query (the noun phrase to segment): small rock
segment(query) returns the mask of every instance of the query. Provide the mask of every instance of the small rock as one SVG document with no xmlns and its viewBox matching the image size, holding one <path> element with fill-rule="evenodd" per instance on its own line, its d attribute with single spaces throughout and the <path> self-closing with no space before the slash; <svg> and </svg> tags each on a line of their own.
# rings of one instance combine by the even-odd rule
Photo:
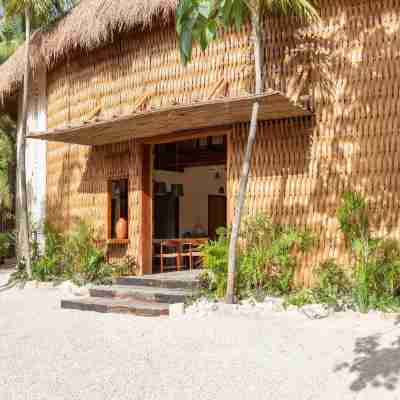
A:
<svg viewBox="0 0 400 400">
<path fill-rule="evenodd" d="M 254 307 L 256 304 L 257 303 L 255 299 L 253 298 L 247 298 L 249 299 L 245 299 L 241 301 L 241 305 L 245 306 L 249 306 Z"/>
<path fill-rule="evenodd" d="M 300 308 L 300 311 L 309 318 L 312 319 L 320 319 L 328 317 L 330 313 L 330 309 L 325 306 L 320 304 L 309 304 L 311 305 L 306 305 Z"/>
<path fill-rule="evenodd" d="M 31 281 L 29 281 L 24 284 L 23 287 L 27 289 L 36 289 L 38 286 L 38 282 L 35 280 Z"/>
<path fill-rule="evenodd" d="M 83 297 L 89 296 L 89 289 L 86 287 L 75 287 L 72 289 L 72 293 L 74 296 Z"/>
<path fill-rule="evenodd" d="M 169 307 L 169 316 L 172 317 L 176 317 L 184 315 L 185 311 L 185 307 L 184 303 L 176 303 L 174 304 L 170 304 Z"/>
<path fill-rule="evenodd" d="M 75 290 L 79 289 L 78 288 L 75 284 L 70 281 L 63 281 L 58 287 L 58 288 L 63 295 L 68 296 L 73 295 Z"/>
<path fill-rule="evenodd" d="M 216 311 L 218 310 L 219 306 L 217 303 L 213 303 L 215 304 L 211 304 L 210 310 L 215 312 Z"/>
<path fill-rule="evenodd" d="M 285 311 L 285 309 L 283 301 L 281 302 L 279 302 L 272 304 L 272 308 L 271 306 L 272 311 L 277 312 L 281 312 Z"/>
</svg>

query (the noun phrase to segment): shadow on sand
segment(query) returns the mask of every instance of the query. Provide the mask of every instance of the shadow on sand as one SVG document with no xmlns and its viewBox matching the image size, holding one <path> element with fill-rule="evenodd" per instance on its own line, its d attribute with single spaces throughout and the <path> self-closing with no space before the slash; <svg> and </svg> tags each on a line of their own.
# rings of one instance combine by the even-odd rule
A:
<svg viewBox="0 0 400 400">
<path fill-rule="evenodd" d="M 382 334 L 376 334 L 364 337 L 358 338 L 355 343 L 353 360 L 340 364 L 335 367 L 335 372 L 346 370 L 350 373 L 357 375 L 350 385 L 350 389 L 354 392 L 360 392 L 364 390 L 369 386 L 377 388 L 382 388 L 394 392 L 399 390 L 400 378 L 400 337 L 388 343 L 383 343 L 385 338 L 384 336 L 393 332 L 392 330 Z M 400 324 L 400 316 L 395 320 L 395 325 L 393 329 L 397 331 Z"/>
</svg>

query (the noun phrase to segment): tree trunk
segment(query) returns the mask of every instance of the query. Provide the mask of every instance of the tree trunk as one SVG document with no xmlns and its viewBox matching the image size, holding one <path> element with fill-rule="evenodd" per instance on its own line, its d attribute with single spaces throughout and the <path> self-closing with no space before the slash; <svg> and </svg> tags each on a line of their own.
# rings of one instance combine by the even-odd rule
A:
<svg viewBox="0 0 400 400">
<path fill-rule="evenodd" d="M 245 201 L 245 197 L 247 186 L 251 162 L 253 147 L 256 137 L 259 106 L 259 102 L 255 101 L 252 108 L 251 120 L 250 125 L 245 154 L 242 167 L 239 183 L 239 192 L 236 200 L 234 218 L 232 226 L 232 230 L 230 239 L 228 257 L 228 276 L 226 298 L 226 303 L 231 304 L 235 302 L 235 288 L 236 266 L 237 244 L 239 235 L 242 213 Z M 257 12 L 253 12 L 251 17 L 254 45 L 255 75 L 255 94 L 258 95 L 262 93 L 264 88 L 263 81 L 264 48 L 263 41 L 264 40 L 263 33 L 263 23 L 259 6 Z"/>
<path fill-rule="evenodd" d="M 26 167 L 25 163 L 26 153 L 26 138 L 28 114 L 28 98 L 30 71 L 29 61 L 30 21 L 30 10 L 27 5 L 25 8 L 25 28 L 26 32 L 25 49 L 23 90 L 22 109 L 21 122 L 17 134 L 17 143 L 16 147 L 17 155 L 17 165 L 16 212 L 17 238 L 17 258 L 19 262 L 24 262 L 26 266 L 27 275 L 31 277 L 31 263 L 29 229 L 29 220 L 27 196 L 26 173 Z"/>
</svg>

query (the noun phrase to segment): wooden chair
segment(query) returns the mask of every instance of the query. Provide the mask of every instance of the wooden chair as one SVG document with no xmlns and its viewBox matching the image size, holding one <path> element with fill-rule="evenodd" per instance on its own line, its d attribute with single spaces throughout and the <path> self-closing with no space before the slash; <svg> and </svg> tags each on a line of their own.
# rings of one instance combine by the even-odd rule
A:
<svg viewBox="0 0 400 400">
<path fill-rule="evenodd" d="M 195 268 L 201 264 L 201 257 L 200 245 L 204 244 L 206 241 L 206 239 L 189 239 L 183 243 L 182 248 L 183 249 L 182 253 L 182 257 L 187 257 L 189 260 L 189 269 L 191 270 Z"/>
<path fill-rule="evenodd" d="M 178 272 L 181 268 L 181 242 L 177 240 L 162 240 L 160 244 L 160 267 L 161 273 L 164 272 L 164 260 L 167 259 L 175 258 L 176 263 L 175 265 Z M 168 251 L 172 249 L 172 252 Z"/>
</svg>

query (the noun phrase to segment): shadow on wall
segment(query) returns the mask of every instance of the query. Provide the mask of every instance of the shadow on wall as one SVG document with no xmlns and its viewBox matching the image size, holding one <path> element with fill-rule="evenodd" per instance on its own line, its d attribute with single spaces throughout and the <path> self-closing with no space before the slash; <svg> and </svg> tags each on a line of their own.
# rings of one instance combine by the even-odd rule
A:
<svg viewBox="0 0 400 400">
<path fill-rule="evenodd" d="M 48 179 L 52 180 L 55 175 L 56 179 L 56 185 L 50 185 L 47 195 L 47 217 L 49 221 L 54 227 L 62 232 L 66 232 L 75 222 L 84 220 L 89 224 L 97 224 L 94 203 L 84 196 L 85 194 L 90 195 L 89 191 L 85 192 L 81 191 L 81 186 L 90 181 L 95 187 L 97 182 L 93 180 L 93 174 L 89 179 L 84 174 L 86 160 L 79 156 L 78 146 L 74 146 L 68 145 L 63 151 L 61 163 L 57 165 L 57 170 L 48 170 Z M 98 234 L 102 234 L 101 228 Z"/>
<path fill-rule="evenodd" d="M 386 344 L 382 344 L 385 339 L 385 334 L 376 334 L 357 339 L 354 348 L 354 359 L 348 362 L 345 362 L 336 366 L 334 371 L 337 372 L 344 370 L 357 377 L 350 383 L 350 389 L 354 392 L 361 392 L 369 386 L 377 388 L 383 388 L 391 392 L 398 391 L 400 371 L 400 338 Z M 400 318 L 395 324 L 400 325 Z M 398 330 L 395 326 L 393 329 Z"/>
<path fill-rule="evenodd" d="M 388 1 L 386 6 L 378 6 L 370 2 L 361 2 L 355 6 L 351 1 L 328 7 L 329 2 L 322 0 L 320 7 L 334 13 L 333 6 L 338 8 L 337 17 L 331 19 L 318 29 L 299 26 L 289 32 L 285 31 L 286 40 L 282 41 L 282 23 L 272 25 L 272 30 L 268 34 L 271 48 L 267 50 L 267 67 L 266 76 L 270 87 L 286 92 L 292 99 L 301 101 L 307 98 L 314 109 L 316 122 L 303 151 L 310 154 L 307 172 L 303 175 L 299 172 L 296 177 L 289 171 L 293 162 L 284 141 L 278 138 L 265 150 L 267 158 L 277 145 L 287 165 L 281 172 L 271 169 L 255 170 L 255 179 L 267 178 L 269 182 L 279 182 L 280 189 L 268 194 L 261 205 L 267 212 L 273 202 L 281 209 L 280 214 L 290 221 L 298 219 L 298 215 L 306 215 L 305 221 L 316 221 L 322 233 L 330 229 L 330 237 L 335 241 L 339 234 L 335 216 L 343 192 L 350 190 L 360 191 L 367 199 L 370 207 L 372 222 L 377 232 L 400 239 L 400 217 L 398 165 L 400 119 L 397 114 L 400 101 L 398 84 L 395 73 L 399 66 L 400 46 L 399 7 Z M 296 189 L 296 193 L 290 193 L 290 182 L 294 179 L 303 180 L 304 184 L 310 184 L 311 188 Z M 333 249 L 337 248 L 337 243 L 332 243 Z M 339 248 L 343 245 L 339 239 Z"/>
<path fill-rule="evenodd" d="M 48 169 L 47 176 L 47 183 L 49 186 L 49 180 L 53 179 L 53 175 L 58 175 L 55 187 L 52 186 L 48 187 L 46 197 L 47 197 L 46 208 L 47 219 L 57 230 L 64 231 L 68 230 L 70 226 L 69 215 L 69 196 L 71 183 L 72 169 L 68 157 L 68 150 L 63 154 L 61 166 L 57 165 L 60 169 L 59 171 L 55 171 Z"/>
</svg>

